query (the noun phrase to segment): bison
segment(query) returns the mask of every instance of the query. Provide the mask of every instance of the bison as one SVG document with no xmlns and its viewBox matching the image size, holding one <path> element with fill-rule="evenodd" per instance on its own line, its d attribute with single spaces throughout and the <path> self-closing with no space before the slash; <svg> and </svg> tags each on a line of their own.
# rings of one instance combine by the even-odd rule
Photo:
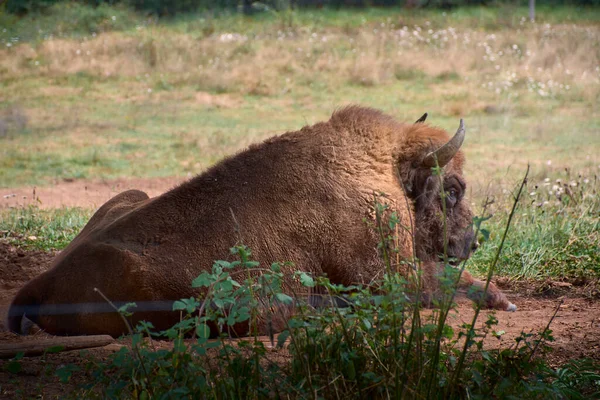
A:
<svg viewBox="0 0 600 400">
<path fill-rule="evenodd" d="M 171 301 L 199 295 L 190 282 L 218 259 L 222 259 L 241 238 L 261 263 L 292 261 L 295 269 L 327 276 L 331 282 L 346 285 L 369 282 L 385 270 L 377 247 L 378 237 L 372 226 L 364 222 L 373 212 L 373 193 L 382 193 L 396 212 L 401 225 L 415 228 L 413 233 L 400 234 L 399 254 L 408 259 L 415 253 L 422 264 L 430 287 L 441 267 L 440 256 L 447 247 L 447 256 L 461 260 L 467 259 L 475 246 L 471 209 L 465 199 L 466 185 L 462 171 L 465 160 L 460 148 L 465 135 L 463 123 L 451 139 L 445 131 L 425 124 L 426 114 L 414 123 L 401 123 L 375 109 L 351 106 L 334 112 L 330 120 L 270 138 L 220 162 L 198 176 L 155 198 L 149 198 L 143 191 L 131 190 L 119 194 L 100 207 L 80 233 L 56 258 L 49 270 L 32 280 L 18 292 L 9 309 L 9 329 L 19 333 L 24 315 L 49 333 L 58 335 L 103 334 L 118 336 L 127 331 L 118 314 L 100 306 L 104 303 L 95 287 L 115 302 L 135 302 L 142 306 L 133 319 L 151 321 L 157 329 L 165 329 L 178 320 L 178 314 L 167 310 Z M 488 307 L 511 311 L 517 308 L 491 283 L 485 299 Z M 464 272 L 459 286 L 481 288 L 484 284 Z M 442 179 L 431 171 L 436 164 L 443 168 Z M 445 236 L 442 209 L 447 213 Z M 442 184 L 446 196 L 440 196 Z"/>
</svg>

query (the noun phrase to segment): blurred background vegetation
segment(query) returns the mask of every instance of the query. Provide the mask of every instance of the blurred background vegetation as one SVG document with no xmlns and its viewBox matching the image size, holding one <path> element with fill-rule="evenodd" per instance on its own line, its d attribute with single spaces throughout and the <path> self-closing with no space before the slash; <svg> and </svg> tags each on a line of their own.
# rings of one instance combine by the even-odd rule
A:
<svg viewBox="0 0 600 400">
<path fill-rule="evenodd" d="M 461 6 L 496 6 L 500 4 L 521 5 L 528 5 L 528 0 L 266 0 L 260 1 L 246 0 L 119 0 L 83 0 L 79 3 L 93 6 L 122 4 L 136 10 L 162 16 L 172 16 L 184 12 L 193 12 L 220 9 L 224 10 L 241 9 L 247 14 L 272 9 L 279 11 L 289 9 L 355 8 L 382 7 L 433 8 L 440 8 L 449 9 Z M 33 12 L 40 12 L 62 0 L 7 0 L 6 5 L 6 10 L 11 13 L 22 14 Z M 600 5 L 600 0 L 538 0 L 538 4 L 557 6 L 562 5 L 593 6 Z"/>
</svg>

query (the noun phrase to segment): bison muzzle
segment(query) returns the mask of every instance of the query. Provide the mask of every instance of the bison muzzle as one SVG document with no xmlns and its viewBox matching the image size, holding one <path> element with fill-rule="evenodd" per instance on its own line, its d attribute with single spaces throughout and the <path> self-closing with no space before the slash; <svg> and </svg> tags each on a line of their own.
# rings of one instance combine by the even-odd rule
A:
<svg viewBox="0 0 600 400">
<path fill-rule="evenodd" d="M 268 139 L 220 162 L 200 175 L 157 197 L 151 198 L 141 191 L 131 190 L 115 196 L 98 210 L 79 234 L 54 260 L 51 268 L 25 285 L 16 296 L 9 311 L 9 329 L 20 333 L 24 315 L 49 333 L 58 335 L 103 334 L 119 336 L 127 330 L 118 314 L 105 305 L 96 288 L 114 302 L 137 302 L 139 311 L 134 314 L 133 321 L 148 320 L 158 329 L 166 329 L 178 320 L 178 314 L 169 310 L 172 301 L 202 294 L 191 288 L 191 281 L 216 260 L 225 258 L 241 238 L 261 263 L 292 261 L 295 269 L 326 276 L 334 283 L 346 285 L 368 283 L 383 274 L 384 266 L 377 248 L 378 236 L 364 218 L 372 216 L 374 193 L 382 193 L 398 216 L 401 225 L 415 228 L 399 238 L 399 253 L 408 260 L 417 257 L 423 267 L 425 280 L 432 287 L 441 268 L 440 257 L 446 248 L 448 257 L 460 260 L 468 258 L 476 243 L 472 226 L 472 212 L 465 198 L 466 184 L 462 173 L 464 157 L 459 149 L 466 134 L 462 122 L 454 137 L 425 123 L 426 114 L 414 123 L 402 124 L 374 109 L 352 106 L 336 111 L 328 121 Z M 517 308 L 491 283 L 485 299 L 487 307 L 512 311 Z M 465 272 L 460 282 L 462 288 L 482 288 L 484 284 Z M 441 168 L 441 178 L 431 170 L 435 165 Z"/>
</svg>

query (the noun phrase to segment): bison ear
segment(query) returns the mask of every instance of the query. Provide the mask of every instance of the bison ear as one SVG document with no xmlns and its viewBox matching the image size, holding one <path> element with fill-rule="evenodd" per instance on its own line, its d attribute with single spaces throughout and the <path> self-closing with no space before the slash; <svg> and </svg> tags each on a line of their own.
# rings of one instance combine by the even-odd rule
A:
<svg viewBox="0 0 600 400">
<path fill-rule="evenodd" d="M 424 113 L 415 123 L 415 124 L 419 123 L 423 123 L 425 122 L 428 115 L 428 113 Z"/>
</svg>

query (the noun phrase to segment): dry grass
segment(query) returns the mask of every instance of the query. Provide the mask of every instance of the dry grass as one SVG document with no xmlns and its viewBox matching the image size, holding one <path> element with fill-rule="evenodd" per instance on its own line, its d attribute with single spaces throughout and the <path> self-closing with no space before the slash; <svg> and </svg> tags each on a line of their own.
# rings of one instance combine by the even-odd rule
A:
<svg viewBox="0 0 600 400">
<path fill-rule="evenodd" d="M 527 24 L 516 30 L 505 30 L 495 33 L 451 28 L 435 30 L 417 26 L 402 26 L 382 23 L 378 28 L 366 28 L 349 35 L 335 30 L 318 32 L 292 30 L 263 37 L 249 37 L 237 34 L 220 33 L 198 41 L 193 35 L 169 32 L 160 27 L 150 28 L 137 34 L 105 33 L 86 40 L 52 39 L 36 45 L 24 44 L 0 50 L 1 78 L 16 79 L 25 76 L 44 76 L 51 77 L 81 73 L 99 77 L 134 77 L 142 75 L 168 75 L 171 84 L 186 84 L 213 85 L 215 90 L 231 92 L 253 93 L 263 86 L 266 95 L 283 88 L 287 78 L 308 78 L 317 75 L 336 78 L 332 84 L 339 84 L 344 81 L 369 86 L 387 83 L 394 79 L 396 70 L 419 70 L 432 77 L 453 75 L 496 92 L 510 91 L 515 85 L 526 85 L 541 96 L 562 94 L 579 85 L 586 99 L 596 99 L 600 82 L 600 29 L 596 26 L 561 25 L 556 26 Z"/>
</svg>

